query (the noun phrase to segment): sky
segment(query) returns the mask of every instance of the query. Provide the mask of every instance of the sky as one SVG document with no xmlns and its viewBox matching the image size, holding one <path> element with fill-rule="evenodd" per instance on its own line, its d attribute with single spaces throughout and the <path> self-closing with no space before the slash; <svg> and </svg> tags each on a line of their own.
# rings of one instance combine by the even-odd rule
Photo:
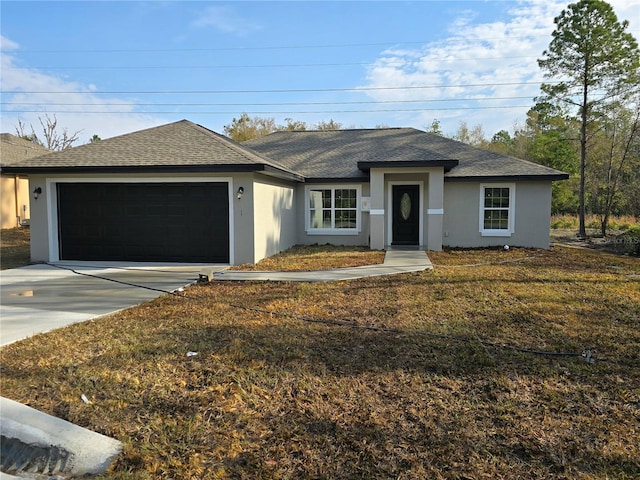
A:
<svg viewBox="0 0 640 480">
<path fill-rule="evenodd" d="M 333 120 L 345 128 L 412 127 L 427 130 L 436 118 L 446 135 L 453 135 L 464 121 L 470 128 L 480 124 L 488 138 L 500 130 L 512 131 L 522 125 L 544 78 L 536 62 L 550 42 L 556 16 L 570 3 L 566 0 L 448 1 L 316 1 L 243 1 L 221 2 L 199 1 L 0 1 L 0 132 L 15 133 L 19 121 L 41 133 L 39 119 L 48 114 L 71 133 L 80 131 L 80 145 L 96 134 L 103 139 L 187 118 L 219 133 L 244 111 L 253 117 L 273 118 L 279 126 L 289 119 L 306 122 L 308 126 Z M 640 39 L 640 0 L 610 0 L 619 19 L 631 22 L 628 31 Z"/>
</svg>

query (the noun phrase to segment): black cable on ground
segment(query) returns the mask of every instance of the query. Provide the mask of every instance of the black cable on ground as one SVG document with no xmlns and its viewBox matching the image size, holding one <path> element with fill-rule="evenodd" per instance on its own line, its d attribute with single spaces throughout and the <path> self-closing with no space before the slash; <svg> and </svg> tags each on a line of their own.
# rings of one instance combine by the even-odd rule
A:
<svg viewBox="0 0 640 480">
<path fill-rule="evenodd" d="M 47 262 L 47 265 L 64 270 L 68 270 L 75 274 L 82 276 L 99 279 L 116 283 L 128 286 L 140 288 L 176 296 L 182 298 L 184 297 L 172 291 L 170 291 L 158 288 L 146 286 L 118 280 L 110 278 L 78 271 L 72 268 L 53 264 Z"/>
<path fill-rule="evenodd" d="M 464 343 L 479 343 L 487 347 L 506 349 L 518 352 L 542 356 L 561 357 L 584 357 L 588 363 L 594 363 L 595 360 L 591 349 L 587 349 L 583 352 L 560 352 L 531 349 L 484 340 L 478 336 L 474 338 L 469 338 L 423 331 L 419 330 L 404 330 L 400 329 L 357 324 L 352 322 L 337 320 L 310 318 L 284 312 L 271 311 L 256 307 L 242 305 L 223 302 L 215 302 L 229 307 L 257 313 L 293 319 L 298 321 L 363 330 L 397 334 L 410 334 L 419 335 Z M 53 267 L 70 271 L 75 274 L 108 281 L 129 286 L 146 289 L 175 296 L 179 298 L 199 301 L 208 299 L 202 296 L 187 296 L 171 291 L 117 280 L 97 275 L 80 272 L 71 268 L 52 264 L 47 264 Z"/>
</svg>

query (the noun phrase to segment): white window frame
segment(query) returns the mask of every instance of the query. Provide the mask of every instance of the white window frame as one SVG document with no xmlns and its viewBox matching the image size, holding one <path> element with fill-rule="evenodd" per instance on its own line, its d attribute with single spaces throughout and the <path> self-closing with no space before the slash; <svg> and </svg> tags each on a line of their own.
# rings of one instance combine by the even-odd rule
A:
<svg viewBox="0 0 640 480">
<path fill-rule="evenodd" d="M 481 236 L 494 237 L 509 237 L 515 233 L 515 201 L 516 183 L 485 183 L 480 185 L 479 202 L 479 229 Z M 484 214 L 487 209 L 484 205 L 485 191 L 488 188 L 509 188 L 509 207 L 504 209 L 508 212 L 508 225 L 506 229 L 484 229 Z"/>
<path fill-rule="evenodd" d="M 361 211 L 361 185 L 347 184 L 314 184 L 305 186 L 305 232 L 309 235 L 356 235 L 360 233 L 362 228 Z M 335 222 L 335 190 L 356 190 L 356 228 L 334 228 Z M 332 200 L 331 210 L 332 214 L 332 228 L 311 228 L 311 219 L 310 192 L 317 190 L 331 190 Z"/>
</svg>

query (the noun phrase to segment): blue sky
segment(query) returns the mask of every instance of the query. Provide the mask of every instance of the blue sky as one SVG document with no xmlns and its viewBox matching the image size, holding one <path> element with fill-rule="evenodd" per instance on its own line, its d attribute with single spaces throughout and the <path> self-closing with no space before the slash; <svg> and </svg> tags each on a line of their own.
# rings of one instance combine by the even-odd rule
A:
<svg viewBox="0 0 640 480">
<path fill-rule="evenodd" d="M 72 132 L 82 130 L 82 144 L 95 134 L 105 138 L 186 118 L 218 132 L 244 112 L 284 123 L 287 117 L 312 124 L 332 119 L 347 127 L 403 126 L 425 129 L 437 118 L 446 134 L 453 134 L 463 120 L 471 127 L 481 124 L 488 138 L 501 129 L 513 130 L 515 124 L 522 123 L 543 78 L 536 61 L 550 41 L 554 18 L 569 2 L 553 0 L 493 1 L 464 1 L 250 2 L 90 1 L 1 1 L 1 132 L 14 133 L 19 120 L 38 129 L 38 116 L 55 114 L 59 124 Z M 619 19 L 629 19 L 631 34 L 640 38 L 640 2 L 636 0 L 611 0 Z"/>
</svg>

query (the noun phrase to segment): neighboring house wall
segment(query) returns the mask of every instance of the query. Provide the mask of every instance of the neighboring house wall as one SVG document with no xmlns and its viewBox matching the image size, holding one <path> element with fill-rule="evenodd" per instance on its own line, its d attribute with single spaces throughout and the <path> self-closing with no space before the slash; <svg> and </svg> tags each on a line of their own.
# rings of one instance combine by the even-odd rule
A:
<svg viewBox="0 0 640 480">
<path fill-rule="evenodd" d="M 0 179 L 0 228 L 13 228 L 19 226 L 30 218 L 30 206 L 29 183 L 27 178 L 14 175 L 1 174 Z M 0 163 L 4 165 L 22 161 L 51 152 L 47 148 L 11 134 L 3 132 L 0 136 Z"/>
<path fill-rule="evenodd" d="M 262 259 L 288 249 L 296 243 L 297 237 L 297 222 L 294 207 L 295 186 L 290 184 L 270 182 L 262 178 L 256 178 L 253 184 L 254 253 L 252 264 Z"/>
<path fill-rule="evenodd" d="M 495 182 L 451 182 L 444 183 L 444 220 L 443 245 L 450 247 L 482 247 L 507 245 L 534 248 L 549 248 L 549 230 L 551 203 L 551 181 Z M 513 233 L 505 232 L 495 235 L 481 233 L 481 186 L 515 188 L 515 193 L 511 203 L 512 208 L 511 217 Z"/>
<path fill-rule="evenodd" d="M 0 228 L 13 228 L 21 225 L 21 223 L 30 218 L 29 205 L 29 184 L 28 179 L 16 176 L 2 175 L 0 178 L 0 201 L 1 205 L 0 216 Z"/>
</svg>

